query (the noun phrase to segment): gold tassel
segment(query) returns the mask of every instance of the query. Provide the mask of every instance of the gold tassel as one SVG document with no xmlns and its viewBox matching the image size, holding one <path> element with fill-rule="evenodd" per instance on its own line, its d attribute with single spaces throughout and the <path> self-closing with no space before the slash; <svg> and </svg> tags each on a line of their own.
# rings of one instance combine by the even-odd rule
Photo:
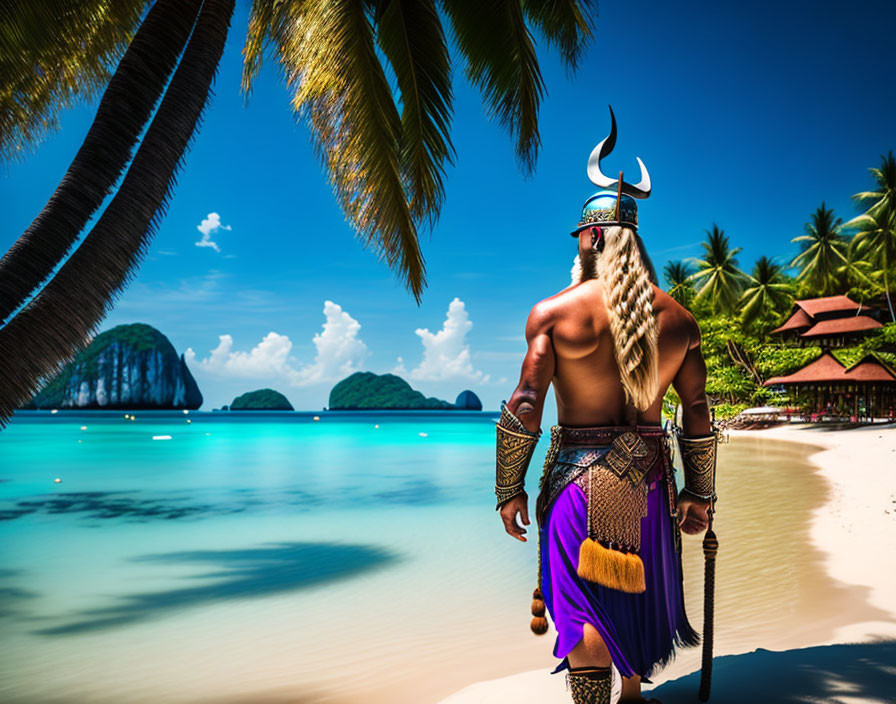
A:
<svg viewBox="0 0 896 704">
<path fill-rule="evenodd" d="M 533 592 L 533 600 L 531 606 L 531 611 L 533 618 L 530 624 L 530 628 L 535 635 L 542 635 L 546 633 L 548 629 L 548 622 L 545 616 L 545 603 L 543 599 L 543 594 L 538 587 Z"/>
<path fill-rule="evenodd" d="M 577 572 L 580 577 L 603 586 L 629 593 L 644 593 L 646 588 L 643 563 L 636 553 L 624 553 L 606 548 L 597 541 L 587 538 L 580 545 L 579 560 Z"/>
</svg>

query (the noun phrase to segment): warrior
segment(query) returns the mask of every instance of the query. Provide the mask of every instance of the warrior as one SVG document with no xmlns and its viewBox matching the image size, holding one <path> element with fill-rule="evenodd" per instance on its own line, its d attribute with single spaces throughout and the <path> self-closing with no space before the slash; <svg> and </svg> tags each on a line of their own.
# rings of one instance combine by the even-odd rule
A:
<svg viewBox="0 0 896 704">
<path fill-rule="evenodd" d="M 565 671 L 574 704 L 609 704 L 613 665 L 622 677 L 620 702 L 645 702 L 639 687 L 673 658 L 678 647 L 697 645 L 700 639 L 684 611 L 680 532 L 698 534 L 711 527 L 717 442 L 705 393 L 706 369 L 700 347 L 700 331 L 692 314 L 656 286 L 656 276 L 638 232 L 637 198 L 647 198 L 651 189 L 649 174 L 639 158 L 642 179 L 637 185 L 605 177 L 599 163 L 615 147 L 616 123 L 611 108 L 612 132 L 592 151 L 587 170 L 592 183 L 603 189 L 587 200 L 577 227 L 571 233 L 579 243 L 570 286 L 533 306 L 526 324 L 527 351 L 516 390 L 502 406 L 497 428 L 497 506 L 507 534 L 524 542 L 529 518 L 525 474 L 541 432 L 542 413 L 549 387 L 554 386 L 559 424 L 553 427 L 535 510 L 539 541 L 539 584 L 533 595 L 531 628 L 537 635 L 547 632 L 546 607 L 557 630 L 554 655 L 562 660 L 553 672 Z M 678 493 L 672 462 L 673 435 L 660 424 L 663 398 L 671 384 L 681 400 L 681 424 L 675 433 L 682 457 L 684 486 Z"/>
</svg>

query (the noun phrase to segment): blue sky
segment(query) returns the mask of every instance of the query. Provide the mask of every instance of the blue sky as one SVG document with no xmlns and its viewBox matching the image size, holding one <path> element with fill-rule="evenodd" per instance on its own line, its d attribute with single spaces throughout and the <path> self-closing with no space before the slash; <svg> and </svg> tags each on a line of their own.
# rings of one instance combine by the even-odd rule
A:
<svg viewBox="0 0 896 704">
<path fill-rule="evenodd" d="M 299 409 L 321 409 L 333 383 L 346 370 L 400 371 L 419 390 L 448 399 L 470 387 L 492 408 L 513 391 L 525 347 L 522 332 L 529 307 L 567 285 L 576 243 L 568 234 L 593 187 L 584 173 L 588 154 L 608 130 L 607 102 L 614 106 L 621 135 L 607 168 L 636 175 L 635 155 L 646 161 L 655 192 L 641 207 L 641 233 L 657 265 L 699 254 L 704 231 L 716 222 L 742 250 L 739 264 L 747 270 L 761 254 L 789 261 L 796 250 L 790 242 L 822 200 L 846 220 L 854 213 L 849 196 L 870 186 L 867 169 L 896 144 L 896 98 L 893 93 L 891 44 L 896 8 L 890 1 L 846 3 L 642 3 L 602 2 L 595 41 L 576 76 L 568 78 L 555 53 L 538 46 L 548 93 L 541 112 L 542 148 L 534 178 L 525 179 L 515 165 L 511 142 L 497 123 L 485 117 L 479 94 L 465 82 L 459 63 L 455 71 L 454 166 L 448 169 L 445 206 L 436 227 L 422 236 L 429 283 L 420 307 L 371 252 L 363 250 L 345 222 L 311 148 L 307 128 L 292 116 L 286 91 L 271 60 L 263 70 L 247 107 L 238 91 L 248 3 L 240 0 L 216 82 L 215 96 L 181 175 L 167 215 L 138 276 L 101 327 L 140 321 L 158 327 L 188 359 L 210 410 L 249 390 L 267 385 L 284 392 Z M 61 129 L 47 138 L 34 154 L 0 173 L 0 245 L 7 249 L 46 203 L 87 131 L 96 105 L 81 105 L 61 114 Z M 202 226 L 216 246 L 199 246 Z"/>
</svg>

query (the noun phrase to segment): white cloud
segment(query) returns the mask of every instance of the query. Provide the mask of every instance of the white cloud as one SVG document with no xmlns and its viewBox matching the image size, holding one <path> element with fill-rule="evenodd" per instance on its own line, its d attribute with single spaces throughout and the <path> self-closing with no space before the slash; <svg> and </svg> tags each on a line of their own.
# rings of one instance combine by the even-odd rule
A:
<svg viewBox="0 0 896 704">
<path fill-rule="evenodd" d="M 414 332 L 421 340 L 424 349 L 423 358 L 420 364 L 411 371 L 411 378 L 418 380 L 431 381 L 455 379 L 464 379 L 486 383 L 490 377 L 473 368 L 469 344 L 466 341 L 466 335 L 473 327 L 463 301 L 455 297 L 450 304 L 441 330 L 433 334 L 427 329 L 418 329 Z"/>
<path fill-rule="evenodd" d="M 202 235 L 202 239 L 194 243 L 197 247 L 209 247 L 220 253 L 220 248 L 217 242 L 211 239 L 221 230 L 233 230 L 230 225 L 225 226 L 221 224 L 220 214 L 212 212 L 196 227 Z"/>
<path fill-rule="evenodd" d="M 325 301 L 323 312 L 326 318 L 322 331 L 314 336 L 313 341 L 317 351 L 314 363 L 301 370 L 303 383 L 311 383 L 341 378 L 357 370 L 367 357 L 368 349 L 364 343 L 358 336 L 361 327 L 359 322 L 353 318 L 338 305 L 330 301 Z"/>
<path fill-rule="evenodd" d="M 284 381 L 292 386 L 306 386 L 320 382 L 335 381 L 357 370 L 368 355 L 368 349 L 359 336 L 360 324 L 338 305 L 326 300 L 323 311 L 326 318 L 322 330 L 312 338 L 317 351 L 314 362 L 305 365 L 297 366 L 291 352 L 294 345 L 288 336 L 271 331 L 257 345 L 247 352 L 233 349 L 233 338 L 230 334 L 219 335 L 219 345 L 200 361 L 191 347 L 185 351 L 185 360 L 201 372 L 222 376 L 244 378 L 273 379 Z"/>
</svg>

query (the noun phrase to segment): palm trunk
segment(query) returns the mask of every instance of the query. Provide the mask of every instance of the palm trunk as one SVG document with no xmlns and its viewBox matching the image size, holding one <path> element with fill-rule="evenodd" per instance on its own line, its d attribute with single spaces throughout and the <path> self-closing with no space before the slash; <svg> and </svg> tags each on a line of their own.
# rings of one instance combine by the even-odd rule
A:
<svg viewBox="0 0 896 704">
<path fill-rule="evenodd" d="M 79 150 L 58 187 L 40 213 L 20 238 L 0 260 L 0 323 L 14 312 L 46 279 L 74 245 L 88 220 L 99 208 L 118 180 L 132 154 L 133 148 L 161 95 L 182 52 L 199 11 L 201 0 L 158 0 L 150 10 L 120 62 L 99 104 L 96 116 Z"/>
<path fill-rule="evenodd" d="M 891 298 L 888 281 L 888 275 L 887 266 L 885 266 L 884 271 L 884 276 L 885 292 L 888 304 L 890 316 L 891 316 L 891 322 L 896 322 L 896 315 L 894 315 L 894 311 L 893 304 Z"/>
<path fill-rule="evenodd" d="M 112 305 L 113 299 L 133 277 L 163 216 L 174 182 L 176 173 L 201 117 L 226 40 L 235 0 L 206 0 L 177 71 L 116 195 L 90 233 L 47 285 L 0 331 L 0 427 L 5 426 L 14 410 L 30 399 L 42 381 L 71 359 L 85 346 Z"/>
</svg>

